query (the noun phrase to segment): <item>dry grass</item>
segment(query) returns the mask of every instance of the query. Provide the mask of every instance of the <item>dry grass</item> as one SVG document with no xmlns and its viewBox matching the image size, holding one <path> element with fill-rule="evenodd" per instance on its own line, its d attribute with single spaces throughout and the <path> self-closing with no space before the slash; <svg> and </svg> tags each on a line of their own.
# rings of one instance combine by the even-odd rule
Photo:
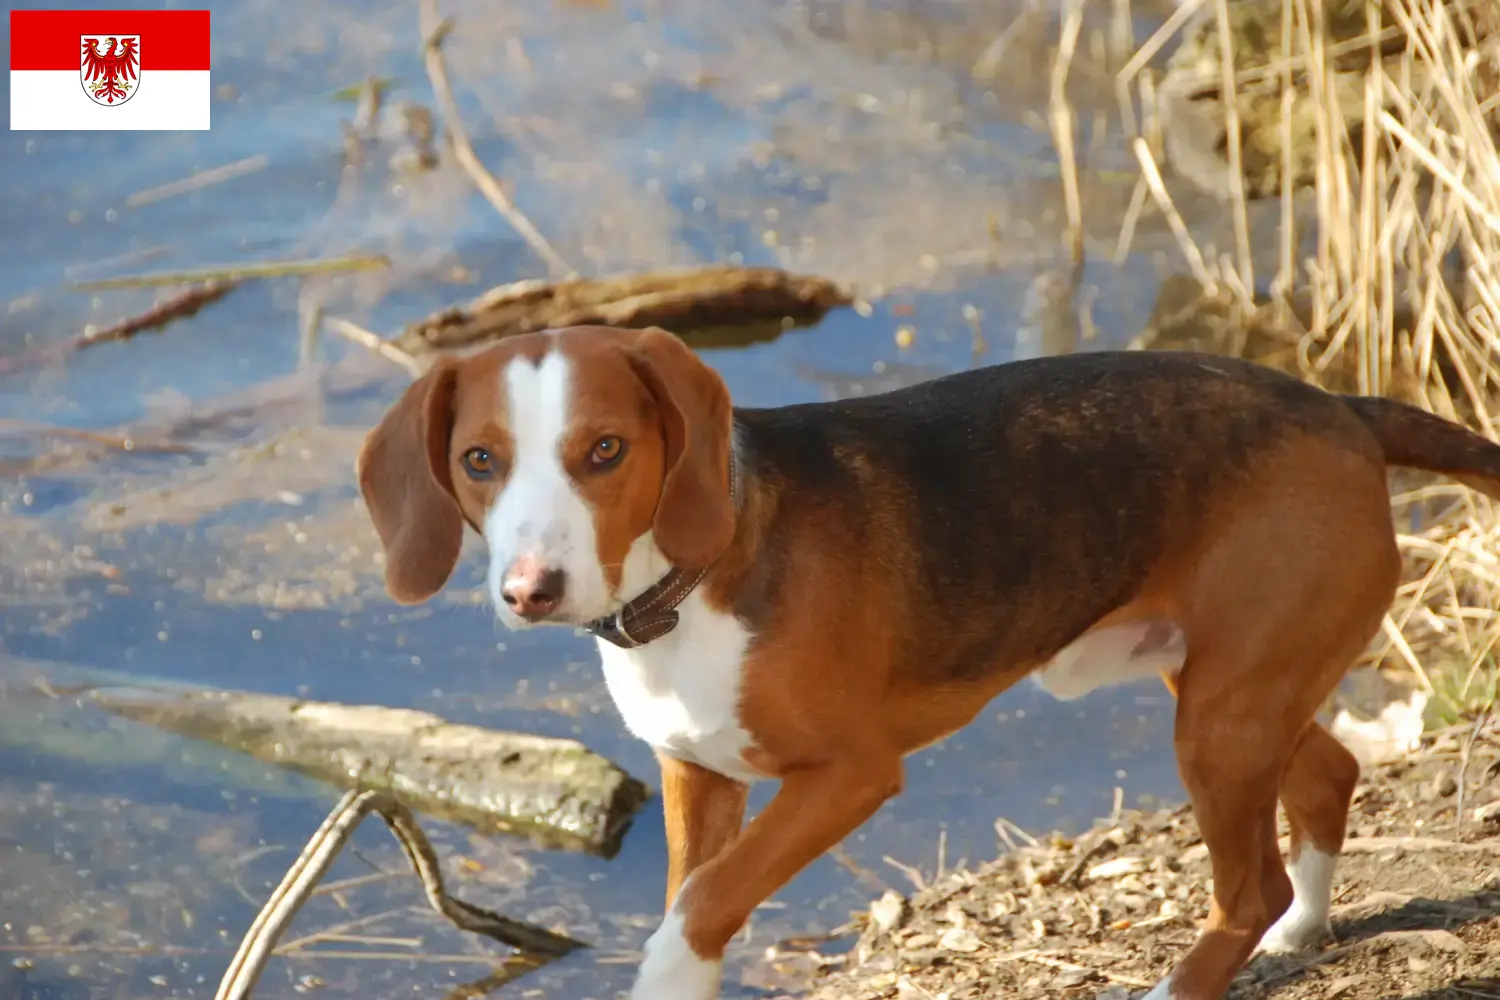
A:
<svg viewBox="0 0 1500 1000">
<path fill-rule="evenodd" d="M 1386 0 L 1365 0 L 1366 37 L 1338 42 L 1326 33 L 1334 0 L 1283 0 L 1280 52 L 1268 53 L 1269 63 L 1236 72 L 1230 45 L 1242 40 L 1221 32 L 1221 97 L 1254 80 L 1281 79 L 1280 136 L 1289 140 L 1292 97 L 1312 106 L 1316 152 L 1311 190 L 1293 198 L 1290 142 L 1283 141 L 1279 266 L 1269 295 L 1257 295 L 1233 98 L 1222 102 L 1230 129 L 1226 154 L 1236 254 L 1218 256 L 1195 244 L 1174 208 L 1145 134 L 1133 144 L 1142 167 L 1142 190 L 1166 217 L 1193 274 L 1211 290 L 1231 290 L 1251 311 L 1270 310 L 1289 322 L 1294 291 L 1302 300 L 1298 366 L 1305 379 L 1327 385 L 1331 372 L 1361 393 L 1398 394 L 1495 438 L 1500 411 L 1500 156 L 1496 141 L 1500 43 L 1500 14 L 1490 0 L 1467 7 L 1435 0 Z M 1490 500 L 1454 487 L 1435 486 L 1400 494 L 1397 511 L 1410 575 L 1372 658 L 1408 667 L 1430 693 L 1438 716 L 1456 717 L 1495 700 L 1495 645 L 1500 636 L 1500 518 Z M 1222 32 L 1230 23 L 1228 0 L 1198 0 L 1185 6 L 1121 71 L 1119 83 L 1149 99 L 1153 83 L 1144 58 L 1182 29 L 1192 11 L 1208 2 Z M 1406 51 L 1353 70 L 1334 60 L 1362 47 L 1371 52 L 1395 32 L 1406 37 Z M 1303 257 L 1294 235 L 1294 209 L 1307 216 L 1307 200 L 1316 206 L 1314 251 Z M 1352 83 L 1363 88 L 1363 121 L 1349 121 L 1334 92 Z M 1450 257 L 1456 252 L 1462 260 L 1460 279 L 1453 281 Z"/>
</svg>

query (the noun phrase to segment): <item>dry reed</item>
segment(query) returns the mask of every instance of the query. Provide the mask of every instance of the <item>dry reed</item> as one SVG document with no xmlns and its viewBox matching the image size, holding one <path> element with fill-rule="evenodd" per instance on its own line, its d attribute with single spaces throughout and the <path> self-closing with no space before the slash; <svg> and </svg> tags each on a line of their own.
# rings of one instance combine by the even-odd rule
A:
<svg viewBox="0 0 1500 1000">
<path fill-rule="evenodd" d="M 1147 141 L 1134 140 L 1144 185 L 1176 238 L 1188 267 L 1208 289 L 1250 285 L 1252 278 L 1235 91 L 1253 81 L 1280 80 L 1281 192 L 1279 272 L 1255 305 L 1290 323 L 1289 295 L 1297 287 L 1302 297 L 1298 374 L 1325 386 L 1336 371 L 1345 387 L 1364 393 L 1395 394 L 1495 438 L 1500 410 L 1500 152 L 1497 148 L 1496 80 L 1500 80 L 1500 19 L 1484 0 L 1365 0 L 1366 34 L 1352 40 L 1330 38 L 1327 21 L 1333 0 L 1283 0 L 1281 43 L 1259 66 L 1235 68 L 1227 0 L 1208 0 L 1220 28 L 1221 110 L 1228 123 L 1229 194 L 1237 253 L 1226 260 L 1198 248 L 1174 207 Z M 1370 651 L 1372 661 L 1405 666 L 1431 694 L 1440 718 L 1475 710 L 1495 699 L 1495 646 L 1500 633 L 1500 518 L 1488 499 L 1448 485 L 1398 494 L 1395 507 L 1408 573 L 1381 639 Z M 1310 201 L 1316 205 L 1315 247 L 1305 258 L 1295 235 L 1301 204 L 1293 205 L 1291 109 L 1295 100 L 1312 111 L 1315 158 Z M 1148 105 L 1152 81 L 1146 60 L 1186 25 L 1193 3 L 1185 5 L 1120 71 L 1120 88 L 1136 87 Z M 1349 121 L 1335 94 L 1353 80 L 1363 86 L 1362 114 Z M 1363 47 L 1371 55 L 1362 69 L 1334 63 Z M 1393 33 L 1405 37 L 1405 51 L 1389 55 Z M 1463 262 L 1456 280 L 1450 263 L 1455 253 Z"/>
</svg>

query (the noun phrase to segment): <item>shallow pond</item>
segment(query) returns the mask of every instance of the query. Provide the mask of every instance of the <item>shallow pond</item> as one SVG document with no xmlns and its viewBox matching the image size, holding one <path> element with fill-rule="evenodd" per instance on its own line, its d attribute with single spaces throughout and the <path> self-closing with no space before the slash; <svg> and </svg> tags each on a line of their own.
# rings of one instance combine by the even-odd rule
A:
<svg viewBox="0 0 1500 1000">
<path fill-rule="evenodd" d="M 404 171 L 399 102 L 430 104 L 414 3 L 308 3 L 214 2 L 213 131 L 178 134 L 3 133 L 0 146 L 0 469 L 0 995 L 39 998 L 210 996 L 239 936 L 338 792 L 217 751 L 38 697 L 37 680 L 152 679 L 426 709 L 466 722 L 578 737 L 652 783 L 651 754 L 626 734 L 603 692 L 590 640 L 558 632 L 506 634 L 478 601 L 477 551 L 442 598 L 421 609 L 399 609 L 384 596 L 351 470 L 359 438 L 406 382 L 402 371 L 329 335 L 303 345 L 300 323 L 315 306 L 383 333 L 500 282 L 544 275 L 544 268 L 446 157 L 435 171 Z M 766 263 L 862 283 L 874 305 L 770 340 L 704 351 L 742 404 L 773 404 L 864 392 L 1057 346 L 1027 314 L 1040 287 L 1067 270 L 1058 169 L 1043 119 L 1056 12 L 1019 2 L 524 2 L 443 4 L 457 26 L 445 48 L 476 149 L 567 261 L 586 274 L 699 261 Z M 1124 797 L 1178 797 L 1165 691 L 1147 684 L 1060 705 L 1027 683 L 1000 697 L 973 726 L 909 760 L 909 790 L 775 897 L 737 940 L 726 997 L 753 997 L 777 975 L 760 957 L 778 939 L 833 930 L 883 889 L 999 850 L 998 816 L 1031 830 L 1082 826 Z M 497 996 L 608 997 L 629 981 L 631 959 L 658 915 L 665 867 L 659 804 L 649 803 L 613 861 L 543 852 L 428 821 L 460 894 L 599 945 L 499 990 Z M 271 965 L 257 995 L 435 996 L 490 975 L 495 951 L 427 915 L 393 843 L 372 823 L 333 874 L 352 883 L 314 899 L 289 936 L 330 935 Z M 1172 242 L 1148 220 L 1123 263 L 1109 260 L 1134 177 L 1119 130 L 1103 40 L 1121 26 L 1101 4 L 1088 18 L 1070 92 L 1082 124 L 1090 260 L 1080 300 L 1088 346 L 1122 345 L 1143 325 Z M 71 282 L 152 271 L 356 253 L 389 257 L 385 269 L 252 282 L 166 331 L 60 356 L 45 349 L 151 306 L 153 290 L 77 292 Z M 340 91 L 370 74 L 391 80 L 364 166 L 346 169 L 340 125 L 356 108 Z M 229 164 L 226 179 L 182 194 L 153 188 Z M 1133 31 L 1142 40 L 1163 12 L 1137 8 Z"/>
</svg>

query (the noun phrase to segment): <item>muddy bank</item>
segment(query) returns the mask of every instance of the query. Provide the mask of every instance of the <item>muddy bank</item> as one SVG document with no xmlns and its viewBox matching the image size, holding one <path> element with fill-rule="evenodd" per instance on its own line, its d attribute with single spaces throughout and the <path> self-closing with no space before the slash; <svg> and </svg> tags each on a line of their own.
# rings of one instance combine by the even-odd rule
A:
<svg viewBox="0 0 1500 1000">
<path fill-rule="evenodd" d="M 1120 810 L 1074 840 L 1054 835 L 1019 842 L 1015 850 L 988 864 L 954 871 L 911 896 L 888 893 L 859 918 L 860 938 L 845 956 L 785 953 L 781 963 L 823 965 L 807 990 L 794 994 L 808 1000 L 1037 998 L 1135 995 L 1159 981 L 1184 954 L 1208 908 L 1211 871 L 1190 810 L 1184 807 L 1150 812 Z M 1267 997 L 1359 1000 L 1402 997 L 1457 1000 L 1500 995 L 1500 722 L 1429 734 L 1416 753 L 1367 769 L 1351 814 L 1347 847 L 1334 887 L 1334 942 L 1296 955 L 1258 957 L 1240 974 L 1229 995 L 1237 1000 Z"/>
</svg>

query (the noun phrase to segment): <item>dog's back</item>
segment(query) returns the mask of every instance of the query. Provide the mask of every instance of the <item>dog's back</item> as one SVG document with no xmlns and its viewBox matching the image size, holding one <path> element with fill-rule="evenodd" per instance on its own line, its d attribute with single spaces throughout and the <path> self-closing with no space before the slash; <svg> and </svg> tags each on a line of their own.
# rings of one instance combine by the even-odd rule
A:
<svg viewBox="0 0 1500 1000">
<path fill-rule="evenodd" d="M 1323 450 L 1372 467 L 1384 465 L 1383 451 L 1362 418 L 1339 398 L 1259 365 L 1207 355 L 1109 352 L 1063 358 L 1048 358 L 971 370 L 878 396 L 773 409 L 735 411 L 743 460 L 768 483 L 780 483 L 769 554 L 781 568 L 741 594 L 747 611 L 777 604 L 773 591 L 797 576 L 796 522 L 816 523 L 839 551 L 863 553 L 871 572 L 861 592 L 900 608 L 911 656 L 928 679 L 968 680 L 1004 664 L 1033 664 L 1045 660 L 1102 617 L 1136 597 L 1162 562 L 1195 545 L 1207 512 L 1279 449 L 1294 446 Z"/>
</svg>

